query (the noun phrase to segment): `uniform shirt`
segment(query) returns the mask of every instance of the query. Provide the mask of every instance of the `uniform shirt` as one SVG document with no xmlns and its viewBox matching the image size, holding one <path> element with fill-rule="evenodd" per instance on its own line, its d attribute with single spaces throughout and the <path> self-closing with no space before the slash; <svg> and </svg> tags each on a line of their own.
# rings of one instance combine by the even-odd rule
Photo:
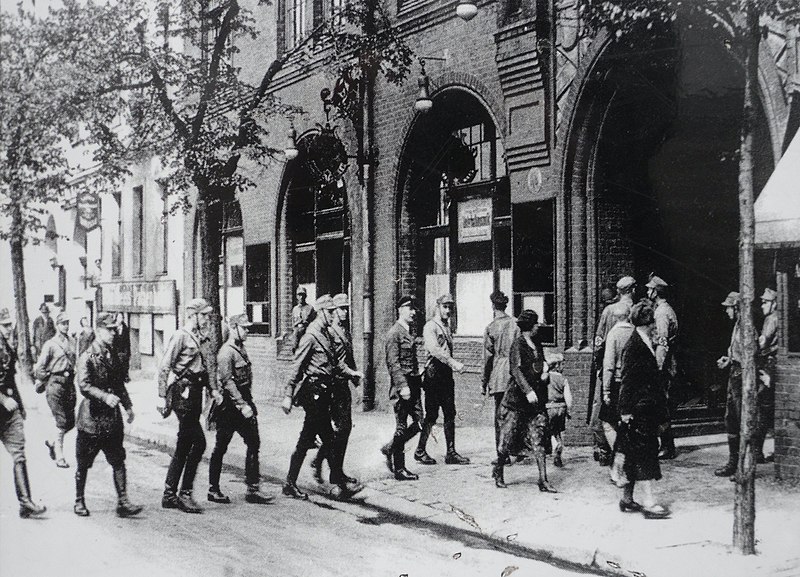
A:
<svg viewBox="0 0 800 577">
<path fill-rule="evenodd" d="M 595 338 L 595 347 L 601 347 L 606 340 L 609 331 L 619 322 L 627 320 L 629 315 L 632 304 L 632 297 L 629 295 L 622 295 L 619 301 L 607 305 L 603 310 L 597 326 Z"/>
<path fill-rule="evenodd" d="M 243 344 L 228 340 L 222 346 L 217 356 L 219 380 L 224 397 L 232 402 L 239 410 L 246 405 L 252 404 L 252 367 Z"/>
<path fill-rule="evenodd" d="M 778 352 L 778 316 L 776 311 L 773 311 L 764 318 L 761 334 L 758 341 L 758 355 L 763 359 L 776 356 Z"/>
<path fill-rule="evenodd" d="M 337 323 L 332 323 L 329 328 L 329 335 L 333 344 L 338 359 L 343 362 L 354 371 L 356 367 L 354 357 L 352 343 L 351 339 L 347 332 L 345 327 Z"/>
<path fill-rule="evenodd" d="M 304 305 L 295 305 L 292 310 L 292 316 L 293 328 L 297 328 L 301 324 L 308 325 L 308 319 L 311 315 L 313 311 L 313 307 L 307 303 Z"/>
<path fill-rule="evenodd" d="M 14 399 L 19 406 L 20 414 L 25 418 L 25 411 L 16 385 L 15 376 L 15 367 L 17 360 L 17 354 L 15 349 L 9 341 L 0 333 L 0 402 L 4 401 L 8 398 Z M 0 404 L 0 419 L 4 419 L 9 416 L 5 408 Z"/>
<path fill-rule="evenodd" d="M 100 435 L 112 433 L 122 427 L 122 420 L 119 406 L 113 408 L 107 405 L 105 401 L 109 393 L 118 396 L 121 404 L 128 412 L 133 407 L 123 380 L 117 373 L 117 364 L 110 348 L 96 339 L 79 358 L 77 363 L 76 378 L 78 389 L 84 397 L 78 412 L 77 429 L 89 434 Z"/>
<path fill-rule="evenodd" d="M 452 356 L 453 343 L 452 342 L 452 335 L 448 325 L 436 316 L 425 323 L 423 330 L 423 338 L 427 353 L 427 364 L 437 361 L 455 370 L 458 362 Z"/>
<path fill-rule="evenodd" d="M 408 325 L 398 320 L 394 324 L 388 332 L 385 347 L 385 355 L 387 368 L 390 376 L 390 399 L 398 399 L 400 390 L 405 387 L 409 386 L 409 377 L 419 377 L 419 372 L 416 341 L 410 333 Z"/>
<path fill-rule="evenodd" d="M 609 332 L 606 339 L 603 363 L 603 374 L 602 391 L 610 393 L 612 376 L 620 381 L 622 366 L 622 352 L 631 335 L 634 330 L 634 326 L 630 322 L 626 320 L 617 323 Z"/>
<path fill-rule="evenodd" d="M 344 362 L 338 358 L 323 318 L 319 315 L 308 327 L 296 349 L 288 383 L 285 388 L 285 395 L 294 397 L 304 376 L 328 381 L 337 376 L 347 378 L 354 376 L 353 372 Z"/>
<path fill-rule="evenodd" d="M 42 314 L 33 321 L 33 344 L 37 352 L 41 351 L 45 343 L 57 333 L 54 321 L 52 317 L 48 315 L 46 319 Z"/>
<path fill-rule="evenodd" d="M 41 351 L 34 369 L 35 376 L 40 380 L 45 381 L 49 378 L 51 374 L 63 374 L 69 372 L 70 375 L 74 375 L 76 360 L 76 350 L 77 346 L 74 340 L 68 336 L 58 333 L 45 343 Z"/>
<path fill-rule="evenodd" d="M 511 372 L 509 366 L 509 356 L 512 343 L 517 334 L 518 330 L 515 320 L 504 312 L 497 311 L 495 318 L 486 328 L 484 336 L 484 356 L 483 387 L 490 394 L 505 393 L 511 381 Z"/>
<path fill-rule="evenodd" d="M 731 362 L 741 363 L 743 355 L 743 340 L 738 317 L 732 331 L 730 344 L 728 350 L 728 355 Z"/>
<path fill-rule="evenodd" d="M 166 395 L 169 377 L 171 372 L 177 376 L 194 375 L 207 372 L 206 366 L 200 346 L 205 339 L 195 332 L 191 333 L 185 328 L 181 328 L 173 335 L 161 360 L 159 372 L 159 393 L 162 398 Z"/>
<path fill-rule="evenodd" d="M 676 340 L 678 332 L 678 322 L 677 317 L 672 307 L 666 300 L 658 298 L 654 312 L 655 330 L 653 342 L 656 348 L 656 357 L 659 368 L 674 374 L 675 368 L 675 361 L 674 352 L 670 354 Z"/>
</svg>

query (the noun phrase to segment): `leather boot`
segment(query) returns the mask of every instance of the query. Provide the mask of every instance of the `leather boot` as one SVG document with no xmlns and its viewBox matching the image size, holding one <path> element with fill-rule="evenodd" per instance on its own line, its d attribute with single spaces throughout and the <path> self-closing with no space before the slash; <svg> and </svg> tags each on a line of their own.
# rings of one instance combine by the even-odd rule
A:
<svg viewBox="0 0 800 577">
<path fill-rule="evenodd" d="M 259 485 L 248 485 L 245 497 L 245 501 L 248 503 L 257 504 L 268 504 L 274 501 L 275 497 L 261 492 Z"/>
<path fill-rule="evenodd" d="M 427 441 L 433 428 L 433 424 L 427 422 L 422 425 L 419 440 L 414 455 L 414 459 L 418 462 L 425 465 L 431 465 L 436 464 L 436 460 L 429 455 L 426 450 Z"/>
<path fill-rule="evenodd" d="M 193 498 L 192 490 L 181 490 L 178 496 L 179 509 L 186 513 L 197 514 L 203 513 L 203 509 L 199 505 Z"/>
<path fill-rule="evenodd" d="M 405 481 L 418 480 L 419 476 L 405 469 L 405 454 L 401 446 L 394 454 L 394 462 L 395 468 L 394 475 L 396 480 Z"/>
<path fill-rule="evenodd" d="M 728 437 L 729 451 L 729 458 L 727 463 L 722 467 L 715 470 L 713 475 L 721 477 L 729 477 L 735 474 L 738 467 L 739 453 L 739 437 Z"/>
<path fill-rule="evenodd" d="M 17 495 L 20 507 L 18 515 L 22 518 L 36 517 L 46 512 L 46 507 L 38 505 L 31 500 L 31 494 L 26 464 L 25 460 L 14 463 L 14 478 Z"/>
<path fill-rule="evenodd" d="M 444 431 L 446 440 L 447 450 L 445 461 L 446 464 L 466 465 L 470 463 L 469 459 L 460 455 L 455 448 L 455 422 L 446 422 L 444 425 Z"/>
<path fill-rule="evenodd" d="M 129 500 L 127 493 L 127 482 L 126 467 L 122 465 L 113 469 L 113 476 L 115 488 L 118 496 L 118 503 L 116 511 L 117 516 L 124 518 L 138 515 L 145 508 L 141 505 L 132 504 Z"/>
<path fill-rule="evenodd" d="M 495 482 L 496 488 L 507 488 L 504 479 L 504 466 L 505 458 L 499 458 L 496 462 L 493 467 L 492 476 Z"/>
<path fill-rule="evenodd" d="M 677 452 L 674 441 L 674 436 L 671 428 L 668 428 L 661 436 L 661 448 L 657 458 L 664 460 L 669 460 L 677 458 Z"/>
<path fill-rule="evenodd" d="M 85 504 L 84 494 L 88 471 L 88 469 L 84 468 L 79 465 L 75 474 L 76 492 L 76 497 L 74 507 L 74 513 L 79 516 L 88 517 L 90 513 Z"/>
<path fill-rule="evenodd" d="M 324 480 L 322 474 L 322 468 L 323 460 L 327 457 L 326 453 L 328 448 L 327 445 L 323 445 L 317 452 L 316 456 L 311 460 L 312 475 L 315 480 L 318 484 L 323 484 Z"/>
</svg>

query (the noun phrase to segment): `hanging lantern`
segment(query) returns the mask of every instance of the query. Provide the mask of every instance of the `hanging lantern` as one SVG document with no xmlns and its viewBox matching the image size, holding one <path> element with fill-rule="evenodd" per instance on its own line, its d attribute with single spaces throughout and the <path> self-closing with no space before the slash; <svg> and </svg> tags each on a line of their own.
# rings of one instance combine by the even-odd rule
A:
<svg viewBox="0 0 800 577">
<path fill-rule="evenodd" d="M 418 112 L 422 113 L 426 113 L 432 109 L 433 103 L 430 97 L 429 86 L 429 79 L 426 73 L 424 65 L 424 60 L 420 60 L 421 70 L 421 74 L 418 79 L 419 93 L 414 105 L 414 109 Z"/>
<path fill-rule="evenodd" d="M 457 4 L 456 13 L 461 19 L 465 21 L 469 21 L 474 18 L 477 13 L 478 9 L 475 0 L 460 0 L 458 6 Z"/>
<path fill-rule="evenodd" d="M 299 152 L 297 148 L 296 135 L 296 131 L 293 126 L 288 132 L 287 145 L 286 149 L 284 150 L 284 154 L 287 161 L 292 160 L 298 157 Z"/>
</svg>

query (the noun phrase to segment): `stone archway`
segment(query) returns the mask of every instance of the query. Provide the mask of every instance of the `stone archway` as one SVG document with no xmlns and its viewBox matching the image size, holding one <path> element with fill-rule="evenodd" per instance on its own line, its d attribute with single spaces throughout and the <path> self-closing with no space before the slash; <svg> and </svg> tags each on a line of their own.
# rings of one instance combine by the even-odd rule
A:
<svg viewBox="0 0 800 577">
<path fill-rule="evenodd" d="M 723 378 L 712 363 L 726 347 L 731 332 L 718 304 L 738 283 L 738 160 L 737 156 L 745 72 L 720 37 L 703 28 L 679 21 L 673 29 L 628 43 L 606 42 L 584 77 L 572 109 L 561 167 L 563 193 L 560 203 L 566 248 L 560 268 L 564 278 L 561 303 L 563 329 L 568 343 L 579 348 L 592 341 L 600 289 L 627 273 L 643 282 L 651 272 L 660 275 L 672 285 L 670 299 L 681 320 L 680 362 L 682 369 L 682 399 L 692 406 L 706 408 L 709 415 L 719 414 Z M 756 135 L 760 155 L 756 160 L 756 183 L 759 191 L 774 164 L 769 126 L 762 105 Z"/>
</svg>

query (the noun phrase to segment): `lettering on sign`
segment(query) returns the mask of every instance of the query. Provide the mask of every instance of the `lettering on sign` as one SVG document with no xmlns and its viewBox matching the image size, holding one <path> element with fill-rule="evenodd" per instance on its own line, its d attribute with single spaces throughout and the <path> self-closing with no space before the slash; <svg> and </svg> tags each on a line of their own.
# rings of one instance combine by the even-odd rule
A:
<svg viewBox="0 0 800 577">
<path fill-rule="evenodd" d="M 103 310 L 140 313 L 176 314 L 176 289 L 174 280 L 162 280 L 160 281 L 125 281 L 101 283 Z"/>
<path fill-rule="evenodd" d="M 85 230 L 90 231 L 100 225 L 100 206 L 99 197 L 96 193 L 87 191 L 80 194 L 77 198 L 77 203 L 78 222 Z"/>
<path fill-rule="evenodd" d="M 459 242 L 472 242 L 487 241 L 491 240 L 492 220 L 492 202 L 491 198 L 484 198 L 464 201 L 460 202 L 458 206 Z"/>
</svg>

